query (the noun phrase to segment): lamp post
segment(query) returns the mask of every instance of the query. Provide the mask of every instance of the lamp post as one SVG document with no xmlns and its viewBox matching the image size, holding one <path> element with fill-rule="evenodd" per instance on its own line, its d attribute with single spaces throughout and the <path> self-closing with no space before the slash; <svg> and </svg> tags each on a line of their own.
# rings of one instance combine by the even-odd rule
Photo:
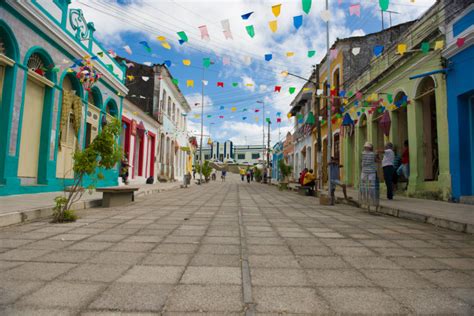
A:
<svg viewBox="0 0 474 316">
<path fill-rule="evenodd" d="M 204 71 L 205 67 L 203 65 L 202 74 L 202 78 L 201 103 L 201 117 L 200 136 L 200 179 L 199 184 L 202 184 L 202 177 L 203 159 L 202 153 L 203 139 L 203 127 L 204 123 L 203 119 L 204 107 Z"/>
<path fill-rule="evenodd" d="M 327 153 L 328 183 L 328 197 L 332 196 L 331 195 L 331 170 L 329 162 L 331 161 L 332 143 L 332 128 L 331 123 L 332 114 L 330 94 L 330 58 L 329 25 L 329 18 L 326 22 L 326 35 L 327 55 L 326 53 L 327 58 L 326 62 L 327 82 L 327 113 L 328 117 L 327 124 L 327 138 L 328 142 L 327 149 Z M 325 5 L 326 11 L 329 9 L 328 0 L 326 0 Z M 331 206 L 335 202 L 331 199 Z"/>
<path fill-rule="evenodd" d="M 264 101 L 260 100 L 255 102 L 262 104 L 263 107 L 262 112 L 262 159 L 264 162 L 264 169 L 265 167 L 265 158 L 264 160 L 265 152 L 265 105 Z"/>
</svg>

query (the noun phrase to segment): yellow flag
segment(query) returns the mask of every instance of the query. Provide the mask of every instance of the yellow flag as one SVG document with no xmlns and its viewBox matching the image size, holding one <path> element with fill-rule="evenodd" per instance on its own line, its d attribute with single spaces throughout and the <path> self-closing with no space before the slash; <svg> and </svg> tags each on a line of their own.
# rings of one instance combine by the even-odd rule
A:
<svg viewBox="0 0 474 316">
<path fill-rule="evenodd" d="M 398 47 L 398 52 L 401 56 L 402 55 L 407 51 L 407 45 L 405 44 L 399 44 Z"/>
<path fill-rule="evenodd" d="M 439 50 L 443 49 L 444 45 L 444 41 L 442 40 L 437 41 L 435 42 L 435 46 L 434 50 Z"/>
<path fill-rule="evenodd" d="M 187 87 L 194 87 L 194 80 L 187 80 L 186 85 L 187 83 Z"/>
<path fill-rule="evenodd" d="M 347 105 L 349 103 L 348 99 L 343 99 L 343 104 Z"/>
<path fill-rule="evenodd" d="M 288 76 L 288 71 L 283 71 L 282 70 L 281 75 L 284 77 Z"/>
<path fill-rule="evenodd" d="M 272 32 L 275 33 L 277 31 L 278 25 L 277 20 L 274 20 L 269 22 L 269 26 Z"/>
<path fill-rule="evenodd" d="M 157 40 L 161 41 L 165 41 L 166 39 L 167 38 L 163 36 L 159 36 L 158 35 Z"/>
<path fill-rule="evenodd" d="M 304 92 L 309 91 L 312 89 L 310 88 L 307 87 L 303 88 L 303 90 Z"/>
<path fill-rule="evenodd" d="M 374 102 L 378 100 L 378 94 L 376 93 L 372 93 L 371 98 L 372 101 Z"/>
<path fill-rule="evenodd" d="M 287 52 L 286 55 L 287 57 L 291 57 L 294 56 L 294 52 Z"/>
<path fill-rule="evenodd" d="M 237 111 L 236 110 L 236 107 L 232 107 L 231 110 L 233 112 Z"/>
<path fill-rule="evenodd" d="M 190 66 L 191 65 L 191 61 L 189 59 L 185 59 L 182 61 L 185 66 Z"/>
<path fill-rule="evenodd" d="M 246 85 L 247 87 L 251 87 L 254 85 L 251 83 L 247 83 Z"/>
<path fill-rule="evenodd" d="M 198 114 L 194 114 L 194 118 L 200 118 L 200 115 Z"/>
<path fill-rule="evenodd" d="M 170 50 L 171 48 L 170 44 L 167 42 L 162 42 L 162 46 L 166 49 Z"/>
<path fill-rule="evenodd" d="M 272 7 L 272 11 L 275 17 L 278 17 L 280 14 L 281 8 L 281 4 L 277 4 L 279 5 L 273 5 Z"/>
<path fill-rule="evenodd" d="M 132 75 L 127 75 L 127 77 L 129 80 L 130 81 L 134 80 L 135 77 Z"/>
<path fill-rule="evenodd" d="M 292 113 L 291 112 L 287 114 L 287 117 L 290 118 L 292 117 Z"/>
<path fill-rule="evenodd" d="M 257 117 L 255 117 L 255 122 L 257 122 L 258 124 L 259 118 Z"/>
</svg>

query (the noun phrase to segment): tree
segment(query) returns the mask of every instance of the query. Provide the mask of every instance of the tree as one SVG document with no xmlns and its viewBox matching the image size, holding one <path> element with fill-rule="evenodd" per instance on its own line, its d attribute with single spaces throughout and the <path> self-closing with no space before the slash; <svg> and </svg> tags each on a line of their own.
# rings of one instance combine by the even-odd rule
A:
<svg viewBox="0 0 474 316">
<path fill-rule="evenodd" d="M 278 167 L 279 167 L 282 178 L 282 181 L 288 181 L 288 178 L 291 174 L 292 170 L 292 166 L 286 164 L 284 160 L 282 159 L 281 158 L 278 162 Z"/>
<path fill-rule="evenodd" d="M 202 168 L 202 173 L 205 178 L 206 182 L 208 182 L 210 178 L 211 173 L 213 168 L 209 165 L 209 161 L 207 160 L 205 161 L 204 162 Z M 198 164 L 196 167 L 197 174 L 198 173 L 200 173 L 201 166 Z"/>
<path fill-rule="evenodd" d="M 71 210 L 72 205 L 80 199 L 86 190 L 82 187 L 84 176 L 89 176 L 92 182 L 86 189 L 90 190 L 94 189 L 97 181 L 104 178 L 102 171 L 114 168 L 119 161 L 120 163 L 122 156 L 122 150 L 117 141 L 121 131 L 121 125 L 119 119 L 114 119 L 113 121 L 106 124 L 101 131 L 87 148 L 75 151 L 73 158 L 73 165 L 74 177 L 72 186 L 67 188 L 67 197 L 59 197 L 55 198 L 56 206 L 53 213 L 53 221 L 60 222 L 75 220 L 75 216 Z"/>
</svg>

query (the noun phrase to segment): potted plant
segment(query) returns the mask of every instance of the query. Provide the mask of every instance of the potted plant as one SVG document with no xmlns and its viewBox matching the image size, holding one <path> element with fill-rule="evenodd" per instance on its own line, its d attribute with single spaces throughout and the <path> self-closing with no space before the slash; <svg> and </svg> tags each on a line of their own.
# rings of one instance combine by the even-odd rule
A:
<svg viewBox="0 0 474 316">
<path fill-rule="evenodd" d="M 256 167 L 254 167 L 254 175 L 256 182 L 261 182 L 262 180 L 262 170 L 260 168 Z"/>
<path fill-rule="evenodd" d="M 205 182 L 209 182 L 211 173 L 212 173 L 212 168 L 209 164 L 209 161 L 207 160 L 203 162 L 202 169 L 202 175 L 204 176 L 205 180 Z M 200 173 L 201 166 L 198 164 L 197 166 L 196 164 L 196 169 L 197 173 Z"/>
<path fill-rule="evenodd" d="M 288 177 L 291 175 L 292 170 L 292 166 L 286 164 L 284 160 L 282 158 L 280 161 L 279 159 L 278 165 L 281 175 L 281 179 L 279 185 L 280 190 L 284 190 L 288 189 L 288 185 L 289 181 Z"/>
</svg>

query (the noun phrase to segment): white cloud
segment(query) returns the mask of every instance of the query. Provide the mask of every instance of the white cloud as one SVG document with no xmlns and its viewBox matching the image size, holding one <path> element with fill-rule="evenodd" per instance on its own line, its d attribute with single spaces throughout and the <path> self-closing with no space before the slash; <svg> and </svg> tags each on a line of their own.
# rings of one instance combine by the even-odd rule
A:
<svg viewBox="0 0 474 316">
<path fill-rule="evenodd" d="M 193 115 L 194 114 L 200 114 L 201 110 L 202 95 L 199 93 L 194 93 L 186 95 L 185 96 L 185 97 L 191 107 Z M 204 95 L 204 112 L 208 112 L 213 110 L 213 103 L 214 105 L 212 98 L 206 95 Z"/>
<path fill-rule="evenodd" d="M 256 88 L 256 84 L 254 80 L 250 77 L 245 75 L 243 76 L 241 76 L 242 84 L 242 86 L 243 88 L 248 90 L 254 92 Z"/>
</svg>

